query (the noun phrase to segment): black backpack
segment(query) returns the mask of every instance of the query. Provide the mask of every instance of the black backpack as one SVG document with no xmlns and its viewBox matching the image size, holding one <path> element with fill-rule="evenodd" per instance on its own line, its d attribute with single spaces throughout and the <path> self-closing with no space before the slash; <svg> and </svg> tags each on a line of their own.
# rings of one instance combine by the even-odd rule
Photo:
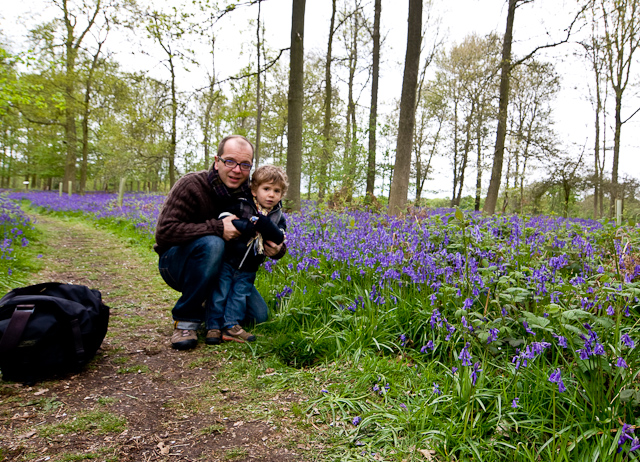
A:
<svg viewBox="0 0 640 462">
<path fill-rule="evenodd" d="M 100 292 L 81 285 L 54 283 L 45 283 L 12 290 L 0 300 L 0 368 L 3 380 L 30 383 L 54 376 L 78 371 L 91 360 L 100 346 L 107 332 L 109 313 L 109 307 L 103 304 Z"/>
</svg>

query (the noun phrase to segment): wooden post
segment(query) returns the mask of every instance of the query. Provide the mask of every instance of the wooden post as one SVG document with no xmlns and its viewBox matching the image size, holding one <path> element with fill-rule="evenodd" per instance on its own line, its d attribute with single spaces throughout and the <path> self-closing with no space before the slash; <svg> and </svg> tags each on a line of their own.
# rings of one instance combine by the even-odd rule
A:
<svg viewBox="0 0 640 462">
<path fill-rule="evenodd" d="M 616 222 L 617 226 L 621 226 L 622 222 L 622 200 L 620 199 L 616 199 Z"/>
<path fill-rule="evenodd" d="M 59 184 L 59 197 L 62 197 L 63 191 L 63 185 L 62 180 Z"/>
<path fill-rule="evenodd" d="M 73 183 L 72 180 L 69 180 L 68 183 L 68 196 L 71 197 L 72 195 L 72 187 Z"/>
<path fill-rule="evenodd" d="M 125 189 L 126 177 L 123 177 L 120 181 L 119 187 L 118 198 L 118 206 L 122 208 L 123 203 L 124 189 Z"/>
</svg>

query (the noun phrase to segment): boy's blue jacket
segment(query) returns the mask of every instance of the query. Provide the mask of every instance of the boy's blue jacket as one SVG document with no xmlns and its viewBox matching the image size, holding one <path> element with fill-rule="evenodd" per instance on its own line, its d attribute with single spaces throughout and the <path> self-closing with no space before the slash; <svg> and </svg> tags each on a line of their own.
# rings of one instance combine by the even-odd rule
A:
<svg viewBox="0 0 640 462">
<path fill-rule="evenodd" d="M 269 236 L 273 238 L 264 240 L 271 240 L 278 244 L 284 240 L 284 234 L 286 230 L 286 220 L 283 215 L 281 201 L 265 217 L 259 213 L 253 200 L 241 197 L 228 211 L 237 216 L 238 220 L 232 222 L 241 233 L 240 237 L 226 242 L 225 251 L 225 261 L 235 268 L 248 272 L 256 272 L 265 259 L 265 255 L 257 253 L 254 238 L 259 230 L 263 230 L 263 236 Z"/>
</svg>

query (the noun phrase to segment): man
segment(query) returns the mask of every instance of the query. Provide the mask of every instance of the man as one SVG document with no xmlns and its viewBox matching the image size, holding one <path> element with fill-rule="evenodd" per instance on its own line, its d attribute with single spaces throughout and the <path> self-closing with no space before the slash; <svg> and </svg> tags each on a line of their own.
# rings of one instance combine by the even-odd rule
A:
<svg viewBox="0 0 640 462">
<path fill-rule="evenodd" d="M 195 348 L 197 344 L 196 331 L 205 318 L 205 309 L 211 302 L 211 295 L 217 281 L 218 274 L 222 266 L 225 242 L 241 235 L 231 222 L 238 217 L 231 215 L 221 220 L 217 218 L 232 201 L 241 196 L 252 198 L 248 180 L 252 166 L 254 147 L 244 136 L 232 135 L 226 137 L 220 142 L 217 154 L 209 171 L 189 173 L 176 182 L 167 197 L 157 222 L 154 249 L 159 255 L 159 272 L 169 286 L 182 293 L 172 311 L 174 330 L 171 340 L 173 348 L 181 350 Z M 264 300 L 254 287 L 247 301 L 247 321 L 264 322 L 268 316 L 268 309 Z M 266 256 L 280 258 L 287 252 L 284 244 L 277 245 L 267 240 L 264 251 Z M 206 343 L 211 344 L 220 343 L 221 332 L 212 330 L 207 332 Z"/>
</svg>

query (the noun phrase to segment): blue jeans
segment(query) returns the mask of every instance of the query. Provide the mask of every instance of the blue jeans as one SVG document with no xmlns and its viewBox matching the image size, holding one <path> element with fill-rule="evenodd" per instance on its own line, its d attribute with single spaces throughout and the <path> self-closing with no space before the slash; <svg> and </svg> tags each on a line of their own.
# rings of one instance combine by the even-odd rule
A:
<svg viewBox="0 0 640 462">
<path fill-rule="evenodd" d="M 160 256 L 158 266 L 161 276 L 170 287 L 182 294 L 176 303 L 172 311 L 173 318 L 177 323 L 176 328 L 196 330 L 205 319 L 205 311 L 212 302 L 212 294 L 218 283 L 218 278 L 223 262 L 225 242 L 221 237 L 209 235 L 202 237 L 183 245 L 171 247 Z M 247 298 L 246 315 L 241 324 L 253 322 L 259 323 L 268 320 L 268 308 L 265 301 L 254 286 Z"/>
<path fill-rule="evenodd" d="M 231 327 L 241 322 L 245 317 L 247 309 L 247 298 L 253 289 L 256 276 L 256 272 L 247 272 L 236 269 L 224 262 L 218 278 L 218 283 L 213 291 L 212 304 L 207 307 L 206 316 L 206 329 L 218 329 Z"/>
</svg>

